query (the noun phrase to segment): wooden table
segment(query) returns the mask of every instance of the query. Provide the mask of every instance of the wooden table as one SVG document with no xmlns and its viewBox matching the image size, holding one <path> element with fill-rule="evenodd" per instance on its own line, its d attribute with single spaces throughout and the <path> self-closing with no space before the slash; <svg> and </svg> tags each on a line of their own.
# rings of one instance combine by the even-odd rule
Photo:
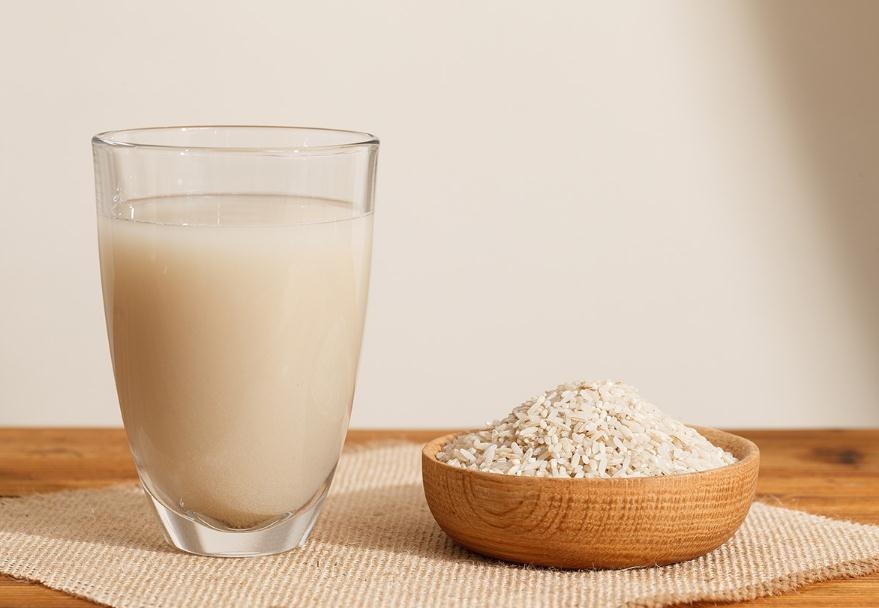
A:
<svg viewBox="0 0 879 608">
<path fill-rule="evenodd" d="M 761 500 L 834 517 L 879 525 L 879 430 L 761 431 L 734 431 L 755 441 L 761 449 L 762 459 L 758 492 Z M 122 429 L 0 429 L 0 496 L 14 496 L 72 488 L 96 487 L 135 479 L 135 473 Z M 744 606 L 842 606 L 862 608 L 879 605 L 879 573 L 860 578 L 812 585 L 799 592 L 739 605 Z M 0 607 L 88 607 L 94 604 L 39 585 L 0 575 Z M 349 434 L 349 443 L 396 438 L 424 442 L 446 431 L 354 431 Z"/>
</svg>

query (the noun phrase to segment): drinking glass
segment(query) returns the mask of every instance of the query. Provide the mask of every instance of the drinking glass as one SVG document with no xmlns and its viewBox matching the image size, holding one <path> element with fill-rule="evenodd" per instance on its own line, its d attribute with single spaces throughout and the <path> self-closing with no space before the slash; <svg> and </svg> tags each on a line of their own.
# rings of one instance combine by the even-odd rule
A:
<svg viewBox="0 0 879 608">
<path fill-rule="evenodd" d="M 93 138 L 102 285 L 110 350 L 123 421 L 140 480 L 170 543 L 185 551 L 204 555 L 242 556 L 278 553 L 303 544 L 315 523 L 332 479 L 346 434 L 354 391 L 369 281 L 375 173 L 379 143 L 370 133 L 290 127 L 199 126 L 138 129 L 102 133 Z"/>
</svg>

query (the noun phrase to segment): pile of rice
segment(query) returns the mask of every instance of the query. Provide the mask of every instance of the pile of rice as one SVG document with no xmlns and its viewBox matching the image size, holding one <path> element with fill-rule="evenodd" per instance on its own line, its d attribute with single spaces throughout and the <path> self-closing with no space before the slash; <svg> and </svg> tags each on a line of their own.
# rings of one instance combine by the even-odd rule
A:
<svg viewBox="0 0 879 608">
<path fill-rule="evenodd" d="M 601 478 L 657 476 L 703 471 L 735 463 L 736 457 L 712 444 L 695 430 L 666 415 L 655 406 L 641 398 L 636 389 L 621 382 L 607 381 L 583 381 L 559 386 L 517 406 L 508 416 L 477 431 L 457 436 L 437 453 L 436 458 L 450 465 L 480 471 L 523 476 L 583 478 L 588 476 Z"/>
</svg>

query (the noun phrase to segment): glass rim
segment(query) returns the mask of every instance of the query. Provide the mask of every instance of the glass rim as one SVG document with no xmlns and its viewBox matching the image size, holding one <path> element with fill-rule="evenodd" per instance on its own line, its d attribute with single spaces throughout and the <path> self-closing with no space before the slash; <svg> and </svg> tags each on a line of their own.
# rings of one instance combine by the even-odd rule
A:
<svg viewBox="0 0 879 608">
<path fill-rule="evenodd" d="M 149 149 L 176 151 L 264 153 L 278 153 L 307 154 L 313 152 L 322 152 L 348 149 L 379 145 L 379 139 L 371 133 L 351 130 L 284 125 L 240 125 L 190 125 L 145 127 L 105 131 L 92 136 L 92 143 L 118 148 Z M 129 134 L 143 134 L 158 133 L 163 131 L 172 132 L 200 131 L 210 129 L 233 131 L 247 129 L 269 131 L 280 131 L 331 135 L 342 137 L 341 141 L 335 143 L 311 145 L 303 144 L 256 146 L 190 145 L 167 143 L 148 143 L 133 141 Z"/>
</svg>

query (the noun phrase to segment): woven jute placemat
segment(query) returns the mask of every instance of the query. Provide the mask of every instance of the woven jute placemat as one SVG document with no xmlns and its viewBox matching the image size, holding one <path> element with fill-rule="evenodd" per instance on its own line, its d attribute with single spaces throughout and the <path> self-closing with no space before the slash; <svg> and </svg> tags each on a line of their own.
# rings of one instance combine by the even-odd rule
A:
<svg viewBox="0 0 879 608">
<path fill-rule="evenodd" d="M 564 571 L 518 566 L 479 557 L 453 544 L 435 524 L 424 500 L 420 483 L 419 445 L 397 443 L 346 451 L 322 516 L 307 546 L 283 555 L 260 558 L 234 559 L 198 557 L 177 552 L 164 543 L 158 524 L 140 489 L 134 485 L 48 494 L 0 500 L 0 572 L 35 581 L 115 607 L 322 606 L 468 606 L 485 605 L 530 607 L 573 606 L 627 606 L 652 607 L 697 600 L 742 600 L 787 591 L 813 581 L 864 574 L 879 569 L 879 526 L 860 525 L 756 503 L 743 526 L 730 542 L 703 558 L 671 566 L 620 571 Z"/>
</svg>

